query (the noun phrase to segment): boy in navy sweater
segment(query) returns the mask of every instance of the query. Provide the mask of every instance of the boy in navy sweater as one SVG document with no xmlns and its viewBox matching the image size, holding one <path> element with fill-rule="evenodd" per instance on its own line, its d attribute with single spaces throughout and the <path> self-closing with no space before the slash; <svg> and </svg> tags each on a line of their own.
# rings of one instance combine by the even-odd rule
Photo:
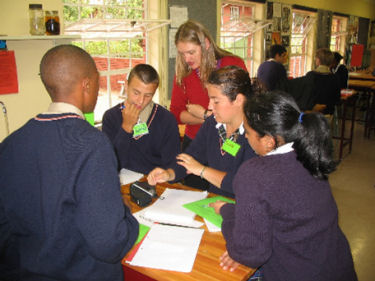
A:
<svg viewBox="0 0 375 281">
<path fill-rule="evenodd" d="M 0 260 L 4 263 L 1 267 L 13 267 L 16 276 L 9 276 L 5 270 L 0 271 L 0 280 L 36 280 L 40 281 L 61 280 L 102 280 L 118 281 L 123 280 L 121 260 L 133 245 L 138 235 L 138 224 L 121 198 L 116 159 L 110 142 L 104 135 L 84 120 L 83 113 L 92 112 L 97 100 L 99 75 L 93 60 L 85 51 L 72 45 L 60 45 L 49 50 L 44 56 L 40 65 L 41 78 L 52 100 L 48 111 L 37 116 L 29 121 L 5 140 L 0 148 Z"/>
<path fill-rule="evenodd" d="M 159 77 L 156 71 L 152 66 L 145 64 L 139 64 L 133 68 L 128 77 L 128 82 L 125 86 L 127 97 L 126 101 L 106 111 L 103 117 L 103 132 L 107 134 L 113 145 L 119 162 L 120 168 L 125 168 L 137 172 L 147 174 L 153 169 L 158 166 L 167 167 L 173 163 L 176 157 L 180 152 L 180 141 L 178 128 L 176 119 L 168 110 L 157 104 L 153 103 L 152 99 L 159 83 Z"/>
</svg>

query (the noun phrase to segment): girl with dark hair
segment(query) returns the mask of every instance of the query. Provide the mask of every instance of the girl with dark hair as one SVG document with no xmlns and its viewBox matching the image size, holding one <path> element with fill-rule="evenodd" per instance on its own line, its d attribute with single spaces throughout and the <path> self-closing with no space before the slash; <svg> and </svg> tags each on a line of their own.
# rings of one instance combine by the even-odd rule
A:
<svg viewBox="0 0 375 281">
<path fill-rule="evenodd" d="M 236 204 L 228 204 L 218 201 L 210 205 L 223 216 L 222 232 L 227 242 L 227 252 L 221 257 L 221 266 L 225 269 L 235 270 L 239 263 L 255 268 L 262 266 L 263 280 L 282 281 L 286 280 L 291 281 L 309 280 L 320 281 L 353 281 L 357 280 L 349 245 L 338 224 L 338 211 L 326 176 L 335 169 L 336 164 L 332 159 L 332 144 L 327 120 L 321 113 L 304 114 L 300 111 L 292 97 L 282 92 L 270 92 L 250 98 L 244 106 L 246 136 L 250 145 L 259 156 L 244 163 L 239 169 L 233 183 L 236 200 Z"/>
<path fill-rule="evenodd" d="M 157 183 L 168 181 L 177 181 L 185 177 L 189 174 L 193 174 L 205 179 L 210 183 L 209 191 L 231 197 L 233 197 L 232 182 L 234 176 L 241 163 L 255 155 L 252 149 L 248 145 L 244 133 L 243 123 L 244 117 L 242 108 L 245 102 L 252 94 L 251 82 L 248 73 L 241 68 L 234 66 L 229 66 L 213 71 L 208 78 L 206 85 L 210 100 L 209 107 L 213 113 L 203 124 L 196 137 L 191 143 L 184 153 L 178 155 L 176 162 L 173 166 L 167 169 L 155 168 L 148 176 L 148 183 L 154 185 Z"/>
</svg>

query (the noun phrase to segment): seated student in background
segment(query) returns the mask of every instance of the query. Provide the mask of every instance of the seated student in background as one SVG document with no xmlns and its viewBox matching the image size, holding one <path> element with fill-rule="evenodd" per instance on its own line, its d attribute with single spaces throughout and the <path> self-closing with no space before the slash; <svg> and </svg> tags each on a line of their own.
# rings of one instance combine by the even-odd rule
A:
<svg viewBox="0 0 375 281">
<path fill-rule="evenodd" d="M 262 267 L 264 281 L 298 281 L 303 280 L 326 281 L 353 281 L 357 280 L 349 244 L 338 224 L 338 212 L 327 177 L 337 167 L 332 157 L 333 149 L 328 122 L 324 115 L 316 112 L 305 114 L 301 112 L 292 97 L 282 92 L 269 92 L 249 99 L 244 108 L 246 119 L 244 124 L 248 141 L 259 156 L 245 162 L 239 169 L 233 183 L 236 200 L 235 205 L 220 201 L 210 204 L 219 213 L 223 216 L 222 232 L 226 241 L 227 252 L 221 256 L 221 266 L 225 269 L 234 270 L 240 263 L 253 268 Z"/>
<path fill-rule="evenodd" d="M 131 69 L 125 89 L 127 98 L 124 103 L 119 104 L 106 111 L 103 117 L 103 125 L 102 130 L 109 138 L 113 144 L 119 162 L 120 168 L 125 168 L 140 173 L 147 174 L 156 167 L 160 166 L 164 168 L 169 167 L 175 160 L 176 155 L 180 154 L 180 137 L 176 119 L 168 110 L 152 101 L 155 92 L 159 84 L 159 77 L 156 71 L 152 66 L 145 64 L 140 64 Z"/>
<path fill-rule="evenodd" d="M 315 104 L 318 104 L 315 108 L 319 108 L 321 104 L 322 106 L 323 110 L 315 109 L 320 111 L 325 114 L 333 114 L 335 105 L 339 104 L 340 100 L 340 85 L 339 78 L 331 72 L 330 67 L 333 61 L 333 53 L 327 48 L 321 48 L 316 51 L 315 61 L 316 69 L 307 73 L 306 77 L 312 81 L 313 87 L 313 91 L 315 98 Z"/>
<path fill-rule="evenodd" d="M 285 90 L 287 86 L 287 80 L 286 73 L 285 69 L 283 65 L 277 62 L 271 61 L 266 61 L 261 63 L 257 71 L 257 81 L 261 89 L 265 91 L 269 91 L 279 89 Z"/>
<path fill-rule="evenodd" d="M 333 55 L 334 55 L 333 62 L 331 66 L 331 71 L 339 78 L 340 88 L 341 89 L 346 89 L 348 86 L 348 81 L 349 75 L 348 70 L 345 64 L 340 64 L 340 62 L 343 58 L 340 53 L 336 52 L 334 52 Z"/>
<path fill-rule="evenodd" d="M 170 181 L 177 181 L 189 174 L 193 174 L 205 179 L 210 183 L 209 191 L 231 197 L 233 197 L 232 180 L 239 166 L 246 160 L 254 156 L 254 152 L 248 145 L 244 135 L 242 107 L 246 100 L 253 94 L 250 81 L 249 74 L 241 68 L 236 66 L 227 66 L 212 72 L 209 77 L 206 86 L 210 100 L 209 107 L 212 111 L 212 115 L 206 119 L 195 138 L 188 147 L 185 152 L 177 156 L 176 163 L 167 169 L 157 168 L 150 173 L 147 178 L 149 184 L 154 185 L 161 182 Z"/>
<path fill-rule="evenodd" d="M 8 137 L 0 146 L 0 234 L 0 249 L 10 248 L 15 251 L 5 251 L 5 263 L 18 259 L 18 276 L 11 280 L 98 280 L 119 281 L 124 279 L 121 260 L 133 245 L 138 235 L 138 223 L 122 200 L 117 172 L 117 163 L 111 144 L 103 134 L 84 120 L 83 113 L 92 112 L 96 104 L 99 86 L 99 74 L 92 58 L 84 50 L 72 45 L 60 45 L 51 49 L 43 56 L 40 66 L 41 79 L 52 100 L 47 112 L 38 115 Z M 4 273 L 0 271 L 0 280 L 4 278 Z"/>
</svg>

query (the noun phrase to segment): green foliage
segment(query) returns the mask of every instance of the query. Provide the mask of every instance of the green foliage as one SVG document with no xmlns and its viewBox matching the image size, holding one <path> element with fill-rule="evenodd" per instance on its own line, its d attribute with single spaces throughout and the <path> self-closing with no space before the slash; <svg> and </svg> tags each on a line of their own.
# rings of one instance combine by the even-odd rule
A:
<svg viewBox="0 0 375 281">
<path fill-rule="evenodd" d="M 71 23 L 79 21 L 81 19 L 85 19 L 90 18 L 99 20 L 104 18 L 119 19 L 143 19 L 143 0 L 110 0 L 102 1 L 107 4 L 100 4 L 93 6 L 89 6 L 91 0 L 63 0 L 64 6 L 64 21 L 67 23 Z M 109 41 L 110 55 L 116 57 L 123 57 L 144 58 L 144 51 L 142 45 L 144 40 L 140 38 L 133 38 L 135 39 L 117 40 L 113 40 Z M 92 55 L 100 55 L 107 56 L 107 44 L 105 40 L 101 41 L 97 40 L 98 41 L 86 41 L 84 47 L 82 42 L 75 42 L 74 44 L 88 51 Z M 96 5 L 99 2 L 95 2 Z"/>
</svg>

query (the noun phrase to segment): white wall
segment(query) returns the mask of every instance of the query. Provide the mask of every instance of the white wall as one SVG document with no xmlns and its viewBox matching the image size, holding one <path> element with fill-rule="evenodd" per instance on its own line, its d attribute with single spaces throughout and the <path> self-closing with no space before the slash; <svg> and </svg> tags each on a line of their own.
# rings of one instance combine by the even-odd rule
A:
<svg viewBox="0 0 375 281">
<path fill-rule="evenodd" d="M 37 40 L 11 41 L 7 40 L 8 50 L 14 50 L 15 54 L 17 69 L 19 88 L 19 93 L 14 94 L 0 95 L 0 101 L 4 102 L 8 112 L 9 128 L 12 133 L 37 114 L 46 110 L 50 101 L 49 97 L 39 77 L 39 64 L 42 57 L 47 50 L 54 46 L 56 40 Z M 28 35 L 29 30 L 28 19 L 28 7 L 29 3 L 39 3 L 43 4 L 43 8 L 50 10 L 59 10 L 59 14 L 62 15 L 62 1 L 58 0 L 38 1 L 14 0 L 0 0 L 0 34 L 4 35 L 13 36 Z M 3 113 L 0 110 L 0 143 L 6 136 L 6 131 Z"/>
</svg>

